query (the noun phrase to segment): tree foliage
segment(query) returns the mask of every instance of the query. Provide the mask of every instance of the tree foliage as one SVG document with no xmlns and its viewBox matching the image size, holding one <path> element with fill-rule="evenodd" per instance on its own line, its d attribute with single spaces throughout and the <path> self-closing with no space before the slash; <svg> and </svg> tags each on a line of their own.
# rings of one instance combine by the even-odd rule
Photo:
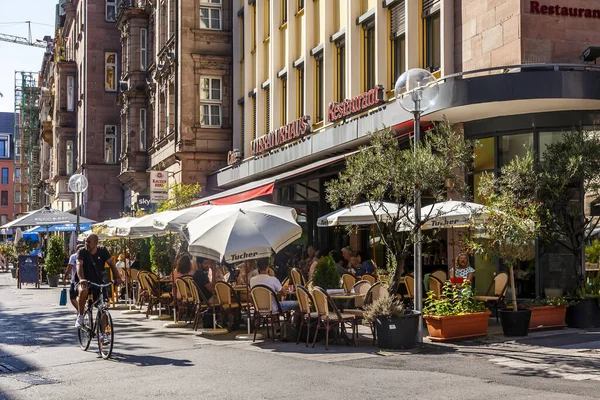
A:
<svg viewBox="0 0 600 400">
<path fill-rule="evenodd" d="M 317 286 L 326 289 L 336 289 L 340 288 L 340 276 L 336 268 L 334 260 L 331 256 L 326 256 L 321 258 L 318 262 L 313 275 L 313 286 Z"/>
<path fill-rule="evenodd" d="M 167 200 L 159 204 L 157 211 L 160 212 L 168 210 L 177 210 L 186 208 L 190 206 L 194 200 L 198 199 L 202 189 L 199 183 L 190 184 L 182 183 L 176 183 L 169 186 L 169 196 Z"/>
<path fill-rule="evenodd" d="M 383 211 L 383 217 L 378 218 L 376 225 L 387 251 L 387 270 L 392 271 L 393 281 L 397 286 L 403 271 L 404 262 L 414 241 L 417 226 L 412 209 L 415 185 L 423 193 L 437 202 L 447 200 L 448 190 L 444 183 L 448 180 L 452 181 L 456 192 L 465 195 L 464 173 L 473 160 L 472 143 L 465 141 L 462 132 L 455 132 L 446 120 L 435 125 L 415 147 L 412 141 L 408 147 L 403 147 L 397 138 L 393 129 L 385 128 L 375 132 L 369 145 L 360 148 L 359 152 L 347 159 L 346 169 L 339 174 L 338 178 L 328 183 L 326 189 L 326 198 L 330 205 L 335 209 L 341 206 L 348 207 L 362 201 L 368 201 L 373 215 Z M 388 210 L 383 202 L 391 202 L 399 204 L 398 210 Z M 404 226 L 409 226 L 411 230 L 402 232 L 395 228 L 402 219 Z M 422 215 L 420 225 L 440 215 Z"/>
<path fill-rule="evenodd" d="M 170 248 L 167 236 L 153 236 L 151 239 L 150 254 L 150 258 L 151 268 L 152 272 L 157 273 L 161 273 L 165 275 L 170 275 L 172 268 L 171 259 L 169 250 Z"/>
<path fill-rule="evenodd" d="M 65 253 L 64 249 L 65 245 L 64 241 L 62 237 L 58 235 L 52 235 L 49 240 L 47 255 L 45 259 L 44 267 L 48 275 L 55 275 L 61 273 L 65 265 Z"/>
</svg>

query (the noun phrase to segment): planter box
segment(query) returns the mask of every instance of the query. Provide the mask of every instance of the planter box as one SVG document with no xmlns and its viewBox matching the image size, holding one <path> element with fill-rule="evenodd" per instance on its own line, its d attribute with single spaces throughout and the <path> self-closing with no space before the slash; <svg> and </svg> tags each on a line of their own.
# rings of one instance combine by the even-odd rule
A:
<svg viewBox="0 0 600 400">
<path fill-rule="evenodd" d="M 595 298 L 586 298 L 581 300 L 576 304 L 568 307 L 566 314 L 565 322 L 569 327 L 585 329 L 592 328 L 596 328 L 600 327 L 600 310 L 599 299 Z"/>
<path fill-rule="evenodd" d="M 565 322 L 565 318 L 567 310 L 567 305 L 562 306 L 543 306 L 531 308 L 531 317 L 529 327 L 529 331 L 557 328 L 562 328 L 566 326 Z"/>
<path fill-rule="evenodd" d="M 443 341 L 458 340 L 477 337 L 487 336 L 488 322 L 491 311 L 477 313 L 455 316 L 435 316 L 425 315 L 424 318 L 427 324 L 430 340 L 435 341 Z"/>
<path fill-rule="evenodd" d="M 516 311 L 505 309 L 503 310 L 499 310 L 500 317 L 504 336 L 526 336 L 528 335 L 531 316 L 532 313 L 530 309 L 520 309 Z"/>
<path fill-rule="evenodd" d="M 405 314 L 404 318 L 398 317 L 390 319 L 378 318 L 375 320 L 374 327 L 376 332 L 378 347 L 384 349 L 409 349 L 414 348 L 416 344 L 418 325 L 421 321 L 421 313 L 417 311 Z"/>
</svg>

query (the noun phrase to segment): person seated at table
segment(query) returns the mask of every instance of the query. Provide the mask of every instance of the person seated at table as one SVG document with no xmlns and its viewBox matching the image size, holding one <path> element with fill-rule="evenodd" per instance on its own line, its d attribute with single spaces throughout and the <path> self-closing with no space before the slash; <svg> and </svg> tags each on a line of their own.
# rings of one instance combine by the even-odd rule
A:
<svg viewBox="0 0 600 400">
<path fill-rule="evenodd" d="M 336 266 L 337 271 L 340 276 L 346 273 L 348 273 L 346 269 L 344 268 L 344 264 L 343 262 L 344 260 L 340 252 L 336 250 L 332 250 L 331 252 L 330 250 L 329 256 L 331 256 Z"/>
<path fill-rule="evenodd" d="M 131 269 L 137 269 L 138 271 L 141 269 L 140 258 L 141 260 L 141 255 L 140 253 L 136 253 L 135 258 L 131 263 L 129 267 Z"/>
<path fill-rule="evenodd" d="M 374 274 L 375 267 L 372 261 L 366 257 L 365 253 L 361 251 L 357 251 L 355 259 L 355 267 L 356 271 L 355 276 L 359 277 L 365 274 Z"/>
<path fill-rule="evenodd" d="M 305 264 L 310 266 L 315 259 L 316 253 L 316 249 L 312 246 L 308 246 L 307 251 L 307 258 L 303 260 L 300 262 L 304 261 Z"/>
<path fill-rule="evenodd" d="M 185 276 L 193 276 L 193 272 L 191 269 L 191 258 L 187 255 L 181 255 L 176 261 L 175 267 L 171 273 L 170 279 L 174 283 L 176 279 Z M 177 299 L 177 286 L 173 283 L 172 290 L 173 299 Z"/>
<path fill-rule="evenodd" d="M 464 253 L 460 253 L 457 258 L 457 265 L 449 269 L 450 278 L 461 278 L 472 282 L 474 276 L 474 272 L 475 272 L 474 268 L 470 266 L 469 257 Z"/>
<path fill-rule="evenodd" d="M 236 281 L 236 285 L 244 285 L 249 284 L 252 277 L 256 276 L 260 273 L 257 269 L 255 260 L 246 260 L 240 267 L 240 272 L 238 276 Z"/>
<path fill-rule="evenodd" d="M 209 276 L 209 271 L 213 265 L 214 261 L 197 257 L 197 262 L 199 269 L 193 273 L 193 279 L 202 293 L 207 300 L 210 300 L 213 296 L 215 290 L 214 287 L 214 283 L 211 282 Z"/>
<path fill-rule="evenodd" d="M 277 278 L 269 275 L 268 271 L 269 267 L 268 263 L 268 259 L 258 259 L 258 267 L 259 275 L 252 277 L 250 281 L 250 287 L 252 288 L 257 285 L 264 285 L 272 289 L 275 293 L 279 293 L 283 296 L 286 296 L 285 290 Z M 280 301 L 281 311 L 284 312 L 297 308 L 297 302 L 288 300 L 289 301 Z M 272 299 L 272 311 L 277 312 L 279 311 L 275 299 Z"/>
<path fill-rule="evenodd" d="M 342 256 L 344 260 L 344 268 L 348 271 L 344 272 L 349 274 L 354 275 L 356 272 L 352 264 L 352 260 L 354 257 L 354 253 L 352 249 L 348 246 L 343 248 L 342 249 Z"/>
</svg>

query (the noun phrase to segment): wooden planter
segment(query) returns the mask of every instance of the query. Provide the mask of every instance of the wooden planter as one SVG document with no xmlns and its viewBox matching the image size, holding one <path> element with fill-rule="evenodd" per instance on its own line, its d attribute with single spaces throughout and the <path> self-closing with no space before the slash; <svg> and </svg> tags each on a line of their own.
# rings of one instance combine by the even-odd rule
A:
<svg viewBox="0 0 600 400">
<path fill-rule="evenodd" d="M 529 327 L 529 331 L 566 327 L 565 320 L 567 305 L 561 306 L 543 306 L 530 308 L 532 312 Z"/>
<path fill-rule="evenodd" d="M 489 316 L 492 315 L 490 311 L 456 316 L 437 316 L 425 315 L 424 318 L 427 324 L 430 340 L 435 341 L 445 341 L 458 340 L 483 336 L 487 335 L 488 324 Z"/>
</svg>

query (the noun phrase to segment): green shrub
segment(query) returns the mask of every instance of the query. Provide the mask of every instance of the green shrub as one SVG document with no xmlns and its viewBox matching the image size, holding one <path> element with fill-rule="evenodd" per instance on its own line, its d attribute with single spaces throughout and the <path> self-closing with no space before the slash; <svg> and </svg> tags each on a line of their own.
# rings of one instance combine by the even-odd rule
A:
<svg viewBox="0 0 600 400">
<path fill-rule="evenodd" d="M 155 274 L 161 273 L 165 275 L 169 275 L 171 273 L 172 267 L 170 260 L 168 241 L 165 237 L 157 236 L 153 236 L 151 240 L 150 255 L 151 269 Z"/>
<path fill-rule="evenodd" d="M 313 286 L 318 286 L 326 290 L 329 289 L 338 289 L 341 287 L 340 276 L 336 268 L 334 260 L 329 256 L 325 256 L 319 260 L 316 268 L 312 278 Z"/>
<path fill-rule="evenodd" d="M 382 318 L 387 319 L 391 319 L 395 317 L 403 317 L 405 314 L 405 309 L 403 304 L 392 297 L 387 290 L 382 292 L 381 296 L 366 307 L 365 306 L 364 320 L 368 323 L 372 323 L 377 319 Z"/>
<path fill-rule="evenodd" d="M 586 260 L 591 263 L 598 263 L 600 260 L 600 240 L 596 239 L 592 241 L 591 245 L 586 246 L 585 251 L 586 256 Z"/>
<path fill-rule="evenodd" d="M 462 286 L 450 284 L 446 284 L 443 289 L 441 297 L 437 298 L 433 292 L 429 292 L 425 304 L 423 311 L 423 315 L 442 316 L 452 316 L 470 314 L 480 312 L 487 311 L 486 305 L 482 302 L 475 299 L 471 286 L 469 281 L 465 281 Z"/>
<path fill-rule="evenodd" d="M 48 275 L 53 275 L 60 274 L 64 268 L 65 258 L 64 245 L 64 241 L 60 235 L 55 235 L 50 237 L 47 254 L 45 260 L 44 267 Z"/>
</svg>

